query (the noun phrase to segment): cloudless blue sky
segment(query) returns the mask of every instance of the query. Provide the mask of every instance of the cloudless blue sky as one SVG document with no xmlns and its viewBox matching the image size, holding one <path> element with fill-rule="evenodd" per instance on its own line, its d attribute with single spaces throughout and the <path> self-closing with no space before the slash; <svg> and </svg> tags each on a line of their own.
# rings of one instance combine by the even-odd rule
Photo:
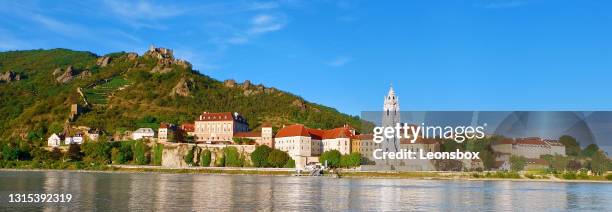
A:
<svg viewBox="0 0 612 212">
<path fill-rule="evenodd" d="M 65 48 L 91 51 L 99 55 L 120 51 L 135 51 L 142 54 L 150 44 L 174 49 L 177 57 L 191 61 L 197 70 L 216 79 L 250 80 L 297 94 L 310 101 L 330 106 L 346 113 L 357 115 L 362 111 L 381 110 L 383 98 L 392 82 L 399 97 L 402 110 L 612 110 L 612 1 L 524 0 L 370 1 L 310 1 L 286 0 L 279 1 L 67 1 L 1 1 L 0 6 L 0 50 Z"/>
</svg>

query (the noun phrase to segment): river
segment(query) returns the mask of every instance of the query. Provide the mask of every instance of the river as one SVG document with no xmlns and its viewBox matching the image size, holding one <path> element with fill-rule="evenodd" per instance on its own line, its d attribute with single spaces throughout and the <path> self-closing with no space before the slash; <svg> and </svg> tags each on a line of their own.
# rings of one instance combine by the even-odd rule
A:
<svg viewBox="0 0 612 212">
<path fill-rule="evenodd" d="M 270 176 L 226 175 L 148 173 L 108 172 L 44 171 L 0 171 L 0 212 L 12 209 L 37 210 L 89 210 L 94 209 L 106 211 L 139 210 L 153 211 L 224 210 L 244 211 L 261 210 L 287 211 L 292 210 L 307 211 L 330 210 L 340 211 L 385 210 L 395 211 L 400 210 L 422 211 L 441 210 L 470 211 L 494 210 L 511 211 L 554 211 L 573 210 L 612 211 L 612 184 L 606 183 L 513 182 L 509 181 L 418 180 L 404 179 L 339 179 L 323 177 L 292 177 Z M 68 203 L 8 203 L 10 193 L 61 193 L 73 195 L 72 201 Z"/>
</svg>

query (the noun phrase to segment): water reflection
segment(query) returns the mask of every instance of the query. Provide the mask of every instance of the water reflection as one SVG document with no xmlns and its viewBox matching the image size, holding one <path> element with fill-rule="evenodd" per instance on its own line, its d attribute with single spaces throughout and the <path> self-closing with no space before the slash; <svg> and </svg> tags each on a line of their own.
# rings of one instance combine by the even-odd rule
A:
<svg viewBox="0 0 612 212">
<path fill-rule="evenodd" d="M 147 211 L 224 210 L 303 211 L 326 210 L 380 210 L 393 211 L 470 210 L 528 211 L 537 210 L 589 210 L 612 211 L 612 184 L 596 183 L 511 182 L 507 181 L 441 181 L 386 179 L 341 179 L 306 177 L 285 177 L 145 173 L 102 173 L 53 171 L 41 172 L 1 171 L 0 176 L 0 187 L 3 195 L 0 210 L 19 209 L 50 211 L 65 210 L 85 210 L 93 208 L 100 210 L 143 210 Z M 25 193 L 71 193 L 74 197 L 72 203 L 22 204 L 6 203 L 8 194 L 16 192 Z"/>
</svg>

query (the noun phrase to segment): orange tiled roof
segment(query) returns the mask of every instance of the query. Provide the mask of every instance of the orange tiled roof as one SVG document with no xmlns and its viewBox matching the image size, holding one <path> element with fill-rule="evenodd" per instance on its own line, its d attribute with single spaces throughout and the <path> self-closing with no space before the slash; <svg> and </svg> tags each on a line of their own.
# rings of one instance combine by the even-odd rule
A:
<svg viewBox="0 0 612 212">
<path fill-rule="evenodd" d="M 516 140 L 516 144 L 534 145 L 546 145 L 546 143 L 540 139 L 538 138 L 521 138 L 523 139 L 518 139 Z"/>
<path fill-rule="evenodd" d="M 195 130 L 195 125 L 192 123 L 184 123 L 181 125 L 181 129 L 185 132 L 194 132 Z"/>
<path fill-rule="evenodd" d="M 293 125 L 287 126 L 279 130 L 276 136 L 278 138 L 285 137 L 300 136 L 304 136 L 319 140 L 325 139 L 346 138 L 357 138 L 353 134 L 348 127 L 343 127 L 331 129 L 330 130 L 314 129 L 308 128 L 303 125 L 299 124 L 295 124 Z"/>
</svg>

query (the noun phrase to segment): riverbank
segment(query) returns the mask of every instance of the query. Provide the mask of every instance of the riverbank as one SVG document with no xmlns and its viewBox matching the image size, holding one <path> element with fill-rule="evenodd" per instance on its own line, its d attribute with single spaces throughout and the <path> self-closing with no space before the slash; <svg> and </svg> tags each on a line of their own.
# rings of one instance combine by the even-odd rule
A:
<svg viewBox="0 0 612 212">
<path fill-rule="evenodd" d="M 429 171 L 397 172 L 356 171 L 354 170 L 340 170 L 334 173 L 326 172 L 324 176 L 328 177 L 343 178 L 384 179 L 404 179 L 427 180 L 456 180 L 479 181 L 506 181 L 529 182 L 551 182 L 574 183 L 612 183 L 612 180 L 608 180 L 605 176 L 594 176 L 598 178 L 582 179 L 563 179 L 551 174 L 545 175 L 537 175 L 534 177 L 530 174 L 524 175 L 516 173 L 494 172 L 488 172 L 494 174 L 486 174 L 486 172 L 451 172 Z M 75 169 L 28 169 L 2 168 L 0 171 L 59 171 L 82 172 L 118 172 L 141 173 L 153 172 L 160 173 L 191 174 L 239 175 L 283 176 L 296 176 L 296 170 L 288 168 L 263 168 L 241 167 L 200 167 L 174 168 L 157 166 L 137 165 L 109 165 L 104 169 L 93 170 Z"/>
</svg>

